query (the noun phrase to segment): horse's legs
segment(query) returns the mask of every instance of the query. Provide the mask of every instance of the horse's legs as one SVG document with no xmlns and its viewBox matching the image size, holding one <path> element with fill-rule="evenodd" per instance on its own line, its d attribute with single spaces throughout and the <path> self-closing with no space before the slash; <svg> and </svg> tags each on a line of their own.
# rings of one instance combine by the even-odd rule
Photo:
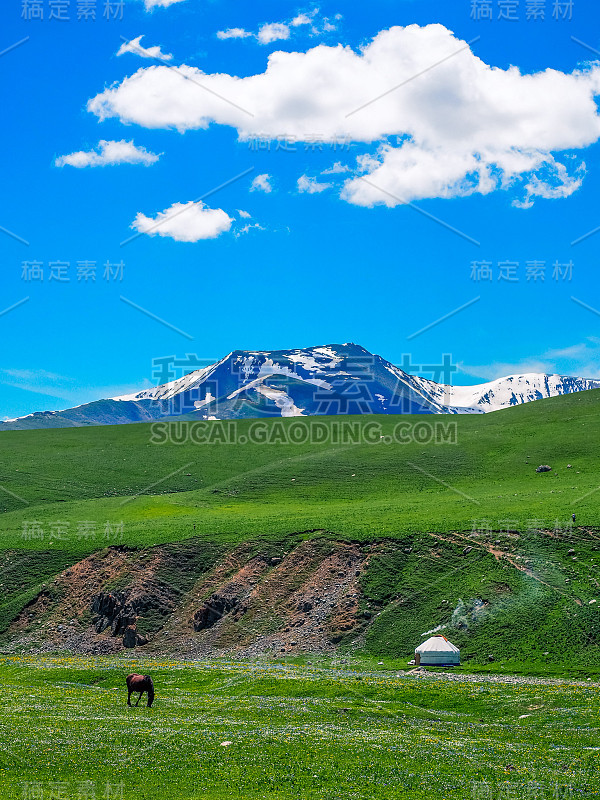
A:
<svg viewBox="0 0 600 800">
<path fill-rule="evenodd" d="M 128 696 L 127 705 L 130 706 L 131 706 L 131 702 L 130 700 L 132 692 L 131 690 L 128 690 Z"/>
<path fill-rule="evenodd" d="M 136 704 L 135 703 L 136 708 L 138 706 L 144 692 L 140 692 L 138 700 Z"/>
</svg>

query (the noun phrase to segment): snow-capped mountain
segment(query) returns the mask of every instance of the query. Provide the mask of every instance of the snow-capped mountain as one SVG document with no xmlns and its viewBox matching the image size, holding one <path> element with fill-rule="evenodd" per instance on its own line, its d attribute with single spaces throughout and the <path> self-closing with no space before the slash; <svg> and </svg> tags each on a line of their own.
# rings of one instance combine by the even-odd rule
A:
<svg viewBox="0 0 600 800">
<path fill-rule="evenodd" d="M 459 409 L 474 409 L 478 411 L 488 412 L 549 397 L 600 388 L 600 380 L 535 373 L 523 374 L 504 377 L 487 383 L 471 386 L 448 386 L 431 383 L 431 395 L 444 397 L 448 404 Z"/>
<path fill-rule="evenodd" d="M 431 414 L 484 413 L 543 398 L 600 387 L 600 381 L 554 375 L 534 374 L 511 376 L 475 386 L 450 386 L 411 375 L 353 342 L 292 350 L 270 351 L 233 351 L 218 362 L 153 388 L 56 412 L 40 412 L 0 424 L 0 430 L 132 423 L 172 417 L 200 420 L 356 414 Z"/>
<path fill-rule="evenodd" d="M 155 388 L 114 398 L 121 402 L 151 401 L 170 405 L 172 414 L 195 413 L 201 418 L 231 418 L 272 415 L 283 416 L 377 413 L 444 413 L 443 405 L 427 391 L 422 390 L 419 379 L 415 379 L 383 359 L 353 343 L 285 351 L 234 351 L 217 363 Z"/>
</svg>

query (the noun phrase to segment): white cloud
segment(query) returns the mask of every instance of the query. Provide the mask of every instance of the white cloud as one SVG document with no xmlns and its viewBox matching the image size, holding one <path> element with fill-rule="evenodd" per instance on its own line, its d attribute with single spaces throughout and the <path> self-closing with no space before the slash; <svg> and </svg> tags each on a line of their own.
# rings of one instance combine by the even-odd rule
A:
<svg viewBox="0 0 600 800">
<path fill-rule="evenodd" d="M 259 231 L 264 231 L 265 229 L 261 224 L 257 223 L 249 223 L 238 229 L 235 233 L 235 237 L 238 238 L 254 229 L 261 230 Z"/>
<path fill-rule="evenodd" d="M 302 193 L 306 193 L 311 194 L 320 193 L 329 188 L 330 188 L 331 184 L 325 183 L 319 183 L 316 178 L 303 175 L 297 181 L 298 190 Z"/>
<path fill-rule="evenodd" d="M 532 373 L 558 374 L 578 377 L 600 379 L 600 340 L 596 337 L 589 337 L 583 342 L 562 348 L 550 349 L 538 356 L 515 362 L 495 362 L 483 365 L 470 365 L 460 364 L 460 371 L 465 374 L 489 381 L 508 376 Z"/>
<path fill-rule="evenodd" d="M 306 13 L 301 13 L 291 20 L 290 25 L 294 27 L 311 24 L 313 19 L 316 15 L 318 13 L 318 9 L 314 9 L 310 14 Z"/>
<path fill-rule="evenodd" d="M 262 174 L 255 177 L 252 182 L 251 186 L 250 191 L 261 191 L 267 193 L 271 193 L 273 189 L 271 181 L 272 181 L 272 177 L 268 174 Z"/>
<path fill-rule="evenodd" d="M 264 45 L 277 41 L 289 39 L 292 33 L 292 28 L 299 28 L 305 26 L 310 26 L 310 35 L 315 36 L 336 30 L 336 25 L 327 18 L 318 19 L 319 8 L 315 8 L 310 12 L 301 12 L 288 21 L 265 23 L 254 33 L 238 27 L 216 32 L 217 37 L 222 40 L 231 39 L 252 38 Z M 337 14 L 335 20 L 341 19 L 341 15 Z"/>
<path fill-rule="evenodd" d="M 575 168 L 574 174 L 570 176 L 564 164 L 553 161 L 551 167 L 549 164 L 545 177 L 533 174 L 525 186 L 525 196 L 523 200 L 518 200 L 513 203 L 519 207 L 528 208 L 532 206 L 534 197 L 541 197 L 547 199 L 555 199 L 567 197 L 579 188 L 582 184 L 586 169 L 585 161 Z"/>
<path fill-rule="evenodd" d="M 141 35 L 136 38 L 122 44 L 116 55 L 120 56 L 126 53 L 132 53 L 144 58 L 150 58 L 164 60 L 170 60 L 173 58 L 172 54 L 163 53 L 160 46 L 153 46 L 149 48 L 142 47 L 140 43 L 144 35 Z"/>
<path fill-rule="evenodd" d="M 358 52 L 347 46 L 319 46 L 304 52 L 272 52 L 265 72 L 243 78 L 226 74 L 207 74 L 187 65 L 174 70 L 161 66 L 147 67 L 89 101 L 88 108 L 102 119 L 111 117 L 153 128 L 199 129 L 214 123 L 236 128 L 240 139 L 292 136 L 297 140 L 345 141 L 370 144 L 370 154 L 358 160 L 354 176 L 345 182 L 341 195 L 349 202 L 362 206 L 389 205 L 431 197 L 447 198 L 519 187 L 518 203 L 529 206 L 535 197 L 566 197 L 579 187 L 584 169 L 575 160 L 560 158 L 560 152 L 588 147 L 600 138 L 600 118 L 595 98 L 600 92 L 600 63 L 569 74 L 552 69 L 524 75 L 515 66 L 505 70 L 486 64 L 441 24 L 385 29 Z M 200 91 L 195 82 L 216 93 Z M 360 179 L 366 176 L 373 186 Z"/>
<path fill-rule="evenodd" d="M 146 11 L 151 11 L 158 7 L 168 7 L 176 3 L 183 2 L 186 0 L 144 0 L 145 6 Z"/>
<path fill-rule="evenodd" d="M 148 217 L 141 213 L 138 213 L 131 227 L 139 232 L 164 237 L 168 237 L 181 242 L 195 242 L 206 239 L 213 239 L 225 232 L 229 231 L 234 220 L 222 209 L 209 209 L 204 203 L 191 201 L 187 203 L 175 203 L 169 208 L 157 213 L 154 218 Z"/>
<path fill-rule="evenodd" d="M 238 39 L 251 37 L 254 35 L 250 32 L 238 27 L 216 32 L 217 37 L 222 40 L 233 39 Z"/>
<path fill-rule="evenodd" d="M 349 166 L 345 165 L 338 161 L 330 167 L 322 171 L 321 175 L 338 174 L 346 173 L 352 171 Z"/>
<path fill-rule="evenodd" d="M 148 166 L 157 162 L 160 156 L 148 151 L 143 147 L 138 147 L 131 141 L 111 141 L 101 140 L 96 150 L 76 152 L 56 158 L 54 166 L 61 167 L 67 165 L 79 168 L 123 164 L 141 164 Z"/>
<path fill-rule="evenodd" d="M 80 377 L 66 376 L 50 372 L 43 369 L 0 369 L 0 384 L 35 394 L 43 395 L 49 398 L 53 398 L 54 402 L 45 401 L 44 410 L 55 410 L 64 409 L 66 405 L 77 405 L 94 401 L 99 399 L 112 397 L 139 391 L 144 388 L 154 388 L 148 379 L 142 379 L 133 385 L 109 386 L 88 386 Z"/>
<path fill-rule="evenodd" d="M 337 29 L 337 25 L 330 22 L 326 17 L 323 21 L 321 31 L 318 30 L 318 28 L 313 28 L 313 33 L 316 34 L 320 32 L 332 32 Z M 341 15 L 337 14 L 335 18 L 337 20 L 341 19 Z"/>
<path fill-rule="evenodd" d="M 34 383 L 37 377 L 41 381 L 48 382 L 63 382 L 68 380 L 65 376 L 42 369 L 35 370 L 23 369 L 1 369 L 0 373 L 6 376 L 13 381 L 28 382 Z M 16 383 L 10 385 L 21 385 Z"/>
<path fill-rule="evenodd" d="M 234 230 L 234 236 L 238 238 L 254 229 L 262 231 L 267 230 L 264 226 L 257 222 L 252 222 L 248 221 L 243 224 L 240 223 L 240 227 Z M 251 220 L 252 216 L 250 213 L 244 210 L 238 209 L 237 212 L 241 220 Z"/>
<path fill-rule="evenodd" d="M 285 40 L 290 37 L 290 29 L 288 25 L 284 23 L 269 23 L 261 26 L 257 34 L 258 41 L 262 44 L 268 44 L 274 41 Z"/>
</svg>

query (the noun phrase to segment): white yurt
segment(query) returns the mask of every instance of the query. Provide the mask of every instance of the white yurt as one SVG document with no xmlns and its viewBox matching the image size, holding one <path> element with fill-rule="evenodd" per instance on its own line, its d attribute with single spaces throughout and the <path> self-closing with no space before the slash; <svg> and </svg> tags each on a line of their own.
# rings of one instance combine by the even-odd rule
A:
<svg viewBox="0 0 600 800">
<path fill-rule="evenodd" d="M 460 665 L 460 650 L 443 635 L 437 634 L 429 638 L 418 646 L 415 651 L 415 664 L 425 666 Z"/>
</svg>

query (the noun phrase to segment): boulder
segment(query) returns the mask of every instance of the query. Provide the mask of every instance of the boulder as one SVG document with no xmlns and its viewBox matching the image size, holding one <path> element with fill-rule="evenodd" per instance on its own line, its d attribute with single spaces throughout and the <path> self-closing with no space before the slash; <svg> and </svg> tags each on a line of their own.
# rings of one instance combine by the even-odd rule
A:
<svg viewBox="0 0 600 800">
<path fill-rule="evenodd" d="M 123 643 L 126 648 L 132 648 L 136 646 L 137 642 L 137 632 L 134 626 L 128 626 L 125 630 L 123 634 Z"/>
<path fill-rule="evenodd" d="M 133 625 L 129 625 L 125 630 L 123 634 L 123 645 L 127 648 L 132 648 L 144 645 L 148 643 L 148 639 L 144 636 L 138 633 L 136 627 Z"/>
<path fill-rule="evenodd" d="M 551 466 L 547 465 L 541 465 L 536 468 L 536 472 L 538 473 L 542 473 L 551 471 Z"/>
</svg>

